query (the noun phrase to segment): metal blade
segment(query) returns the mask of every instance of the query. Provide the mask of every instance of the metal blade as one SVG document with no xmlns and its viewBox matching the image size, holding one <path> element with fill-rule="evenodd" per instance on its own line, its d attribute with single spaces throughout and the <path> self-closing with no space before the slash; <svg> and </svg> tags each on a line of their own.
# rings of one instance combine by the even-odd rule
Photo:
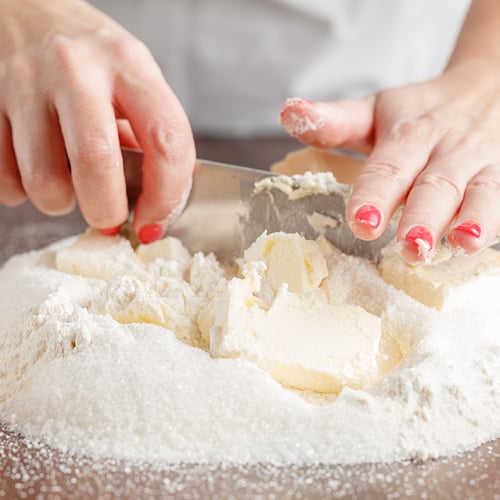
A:
<svg viewBox="0 0 500 500">
<path fill-rule="evenodd" d="M 379 239 L 372 241 L 364 241 L 357 238 L 351 231 L 345 218 L 346 208 L 346 200 L 351 189 L 346 185 L 341 185 L 338 192 L 332 192 L 328 194 L 311 194 L 295 200 L 290 200 L 286 193 L 277 188 L 266 189 L 252 195 L 249 202 L 247 215 L 242 220 L 242 247 L 245 248 L 250 244 L 265 230 L 269 232 L 281 231 L 288 232 L 296 232 L 309 239 L 316 239 L 323 236 L 345 253 L 376 261 L 380 258 L 382 249 L 393 240 L 396 234 L 396 225 L 392 223 Z"/>
<path fill-rule="evenodd" d="M 168 229 L 168 234 L 179 238 L 191 252 L 213 252 L 220 260 L 229 261 L 242 254 L 242 215 L 246 213 L 250 197 L 253 192 L 255 183 L 271 174 L 267 171 L 263 171 L 204 160 L 197 160 L 194 172 L 192 190 L 184 211 Z"/>
<path fill-rule="evenodd" d="M 243 251 L 265 230 L 269 232 L 282 231 L 302 234 L 306 238 L 315 239 L 322 234 L 343 252 L 374 260 L 379 258 L 381 249 L 391 241 L 395 234 L 395 225 L 387 230 L 382 237 L 372 242 L 362 241 L 355 237 L 349 228 L 345 219 L 345 203 L 350 187 L 341 184 L 338 193 L 309 195 L 297 200 L 290 200 L 284 192 L 274 187 L 255 193 L 255 183 L 265 178 L 276 174 L 266 171 L 197 159 L 194 171 L 192 190 L 184 210 L 168 229 L 169 235 L 179 238 L 191 252 L 213 253 L 221 260 L 229 262 L 242 255 Z M 142 151 L 123 149 L 124 166 L 130 207 L 134 205 L 141 188 Z"/>
</svg>

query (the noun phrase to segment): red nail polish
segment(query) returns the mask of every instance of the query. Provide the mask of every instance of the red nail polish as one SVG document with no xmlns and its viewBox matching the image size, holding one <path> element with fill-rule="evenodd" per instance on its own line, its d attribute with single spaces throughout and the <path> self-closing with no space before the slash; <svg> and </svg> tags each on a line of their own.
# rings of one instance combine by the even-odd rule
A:
<svg viewBox="0 0 500 500">
<path fill-rule="evenodd" d="M 418 255 L 425 255 L 433 246 L 433 240 L 431 234 L 425 227 L 421 226 L 415 226 L 406 234 L 405 240 L 413 245 L 418 252 Z M 425 248 L 426 245 L 429 248 Z M 425 246 L 422 248 L 423 244 Z"/>
<path fill-rule="evenodd" d="M 481 226 L 478 224 L 474 222 L 470 221 L 466 221 L 456 226 L 454 230 L 457 231 L 461 231 L 470 235 L 478 239 L 481 235 Z"/>
<path fill-rule="evenodd" d="M 111 228 L 99 229 L 99 232 L 104 235 L 110 235 L 110 236 L 118 234 L 121 228 L 121 225 Z"/>
<path fill-rule="evenodd" d="M 161 238 L 163 234 L 164 230 L 162 225 L 158 224 L 151 224 L 149 225 L 143 226 L 139 232 L 139 238 L 140 242 L 144 244 L 151 243 Z"/>
<path fill-rule="evenodd" d="M 362 224 L 366 225 L 375 230 L 380 224 L 381 220 L 381 215 L 379 210 L 375 206 L 371 205 L 364 205 L 358 209 L 355 216 L 356 220 Z"/>
</svg>

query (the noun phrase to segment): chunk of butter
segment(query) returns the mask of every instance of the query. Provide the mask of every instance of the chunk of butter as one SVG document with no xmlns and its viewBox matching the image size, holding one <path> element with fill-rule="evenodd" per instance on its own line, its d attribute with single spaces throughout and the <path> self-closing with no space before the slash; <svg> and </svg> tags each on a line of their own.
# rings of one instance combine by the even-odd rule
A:
<svg viewBox="0 0 500 500">
<path fill-rule="evenodd" d="M 296 234 L 274 233 L 261 236 L 245 254 L 245 260 L 240 263 L 243 278 L 234 278 L 228 282 L 225 288 L 199 316 L 198 324 L 213 357 L 237 357 L 250 360 L 265 370 L 280 383 L 291 388 L 326 393 L 339 393 L 345 385 L 354 388 L 365 387 L 374 381 L 378 373 L 377 358 L 381 329 L 380 318 L 355 305 L 330 303 L 319 285 L 328 273 L 326 262 L 319 245 Z"/>
<path fill-rule="evenodd" d="M 173 237 L 166 237 L 151 243 L 137 246 L 136 255 L 145 265 L 155 261 L 156 259 L 171 260 L 178 262 L 185 268 L 188 266 L 191 256 L 189 252 L 179 240 Z"/>
<path fill-rule="evenodd" d="M 377 372 L 376 358 L 381 331 L 380 319 L 360 307 L 347 304 L 330 304 L 316 299 L 312 296 L 289 293 L 283 287 L 277 295 L 271 307 L 267 309 L 241 289 L 240 283 L 233 279 L 225 293 L 214 304 L 214 316 L 210 331 L 210 351 L 214 357 L 237 357 L 249 359 L 265 370 L 280 383 L 288 387 L 325 393 L 338 393 L 345 386 L 359 388 L 367 386 L 375 379 Z"/>
<path fill-rule="evenodd" d="M 107 281 L 127 274 L 145 278 L 147 274 L 142 263 L 136 255 L 129 241 L 119 235 L 115 236 L 102 235 L 96 229 L 90 229 L 79 238 L 71 245 L 58 251 L 56 255 L 56 265 L 57 269 L 64 272 Z"/>
<path fill-rule="evenodd" d="M 274 293 L 286 282 L 289 292 L 299 293 L 306 292 L 318 287 L 323 279 L 328 275 L 328 271 L 326 261 L 316 241 L 307 240 L 298 234 L 292 234 L 281 232 L 269 234 L 264 233 L 244 252 L 244 260 L 248 262 L 262 261 L 266 264 L 265 278 Z"/>
<path fill-rule="evenodd" d="M 383 251 L 383 257 L 379 266 L 381 274 L 384 280 L 424 304 L 439 310 L 452 310 L 466 304 L 471 305 L 485 303 L 491 300 L 498 301 L 498 295 L 500 291 L 500 252 L 490 248 L 486 248 L 480 253 L 468 256 L 452 256 L 449 250 L 443 249 L 432 262 L 423 264 L 411 265 L 405 262 L 395 247 L 389 247 Z"/>
</svg>

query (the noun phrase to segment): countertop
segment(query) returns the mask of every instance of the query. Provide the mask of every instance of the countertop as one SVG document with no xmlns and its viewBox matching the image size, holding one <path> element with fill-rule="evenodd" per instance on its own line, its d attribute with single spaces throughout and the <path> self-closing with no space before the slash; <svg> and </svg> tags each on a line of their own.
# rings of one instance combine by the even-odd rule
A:
<svg viewBox="0 0 500 500">
<path fill-rule="evenodd" d="M 189 464 L 159 467 L 148 464 L 132 464 L 74 456 L 31 443 L 0 426 L 0 498 L 187 498 L 263 498 L 305 498 L 309 499 L 340 498 L 380 499 L 384 498 L 455 499 L 483 499 L 500 500 L 500 440 L 484 444 L 480 448 L 449 458 L 406 463 L 349 465 L 318 465 L 307 467 L 279 467 L 268 464 L 242 467 L 215 465 Z M 66 216 L 52 219 L 39 213 L 28 203 L 14 209 L 0 207 L 0 229 L 2 236 L 0 247 L 0 264 L 13 254 L 42 247 L 58 239 L 81 232 L 86 226 L 78 210 Z M 288 138 L 280 137 L 269 139 L 228 140 L 205 138 L 197 139 L 198 157 L 263 168 L 299 146 Z"/>
</svg>

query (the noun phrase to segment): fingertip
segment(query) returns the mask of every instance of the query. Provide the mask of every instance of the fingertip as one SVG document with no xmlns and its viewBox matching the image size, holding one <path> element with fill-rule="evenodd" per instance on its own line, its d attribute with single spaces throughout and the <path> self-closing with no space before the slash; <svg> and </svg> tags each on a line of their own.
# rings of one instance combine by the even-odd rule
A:
<svg viewBox="0 0 500 500">
<path fill-rule="evenodd" d="M 349 219 L 349 225 L 354 234 L 359 238 L 368 241 L 373 240 L 379 237 L 383 231 L 383 219 L 381 211 L 375 206 L 371 204 L 363 204 L 354 210 L 350 209 L 349 212 L 353 214 Z"/>
<path fill-rule="evenodd" d="M 473 220 L 457 223 L 448 233 L 448 240 L 452 249 L 457 252 L 463 251 L 467 254 L 472 254 L 478 252 L 484 247 L 483 232 L 481 225 Z"/>
<path fill-rule="evenodd" d="M 283 105 L 280 112 L 280 122 L 287 132 L 287 133 L 296 138 L 303 141 L 308 142 L 308 139 L 313 142 L 315 141 L 315 133 L 325 125 L 325 119 L 318 103 L 306 99 L 296 98 L 288 98 Z"/>
<path fill-rule="evenodd" d="M 435 252 L 435 239 L 429 230 L 423 226 L 418 225 L 410 228 L 406 233 L 403 239 L 400 241 L 401 245 L 401 254 L 406 261 L 410 263 L 425 263 L 430 261 Z"/>
<path fill-rule="evenodd" d="M 190 178 L 187 188 L 184 189 L 179 200 L 173 207 L 169 207 L 165 218 L 161 221 L 152 223 L 147 222 L 149 214 L 148 205 L 144 203 L 146 201 L 143 195 L 139 198 L 134 215 L 134 229 L 141 243 L 150 243 L 159 239 L 164 235 L 167 229 L 178 217 L 184 209 L 190 194 L 192 185 L 192 179 Z"/>
<path fill-rule="evenodd" d="M 165 228 L 164 224 L 156 223 L 154 224 L 148 224 L 143 226 L 138 232 L 138 237 L 141 244 L 148 244 L 161 239 L 165 232 Z"/>
<path fill-rule="evenodd" d="M 102 228 L 97 230 L 102 234 L 105 235 L 113 236 L 116 235 L 120 232 L 122 226 L 120 225 L 117 226 L 108 228 Z"/>
<path fill-rule="evenodd" d="M 303 143 L 320 148 L 333 148 L 337 147 L 353 149 L 365 153 L 371 149 L 372 137 L 374 122 L 374 105 L 375 101 L 373 95 L 357 100 L 338 100 L 330 102 L 320 102 L 299 98 L 290 98 L 286 100 L 281 109 L 280 116 L 280 122 L 288 133 Z"/>
</svg>

